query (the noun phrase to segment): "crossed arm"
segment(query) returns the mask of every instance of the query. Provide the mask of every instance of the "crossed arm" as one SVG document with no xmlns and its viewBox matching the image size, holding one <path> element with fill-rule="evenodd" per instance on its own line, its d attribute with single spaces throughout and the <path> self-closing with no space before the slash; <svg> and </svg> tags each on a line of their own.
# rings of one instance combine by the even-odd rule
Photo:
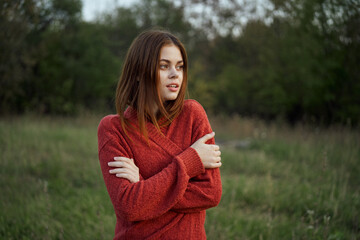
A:
<svg viewBox="0 0 360 240">
<path fill-rule="evenodd" d="M 219 167 L 221 166 L 221 160 L 219 146 L 215 145 L 213 139 L 215 133 L 210 133 L 200 138 L 191 146 L 198 154 L 205 169 L 205 173 L 199 175 L 189 179 L 186 190 L 184 194 L 170 210 L 183 213 L 197 212 L 217 205 L 219 197 L 216 195 L 221 194 L 221 187 Z M 115 173 L 116 177 L 126 179 L 133 183 L 139 182 L 142 178 L 137 167 L 132 159 L 118 156 L 114 157 L 114 161 L 108 163 L 109 166 L 113 168 L 109 170 L 110 175 Z M 210 145 L 205 143 L 210 140 Z M 219 185 L 220 187 L 220 193 L 219 190 Z"/>
<path fill-rule="evenodd" d="M 199 156 L 202 162 L 205 169 L 209 169 L 218 168 L 222 166 L 221 159 L 221 153 L 218 145 L 212 144 L 206 144 L 206 142 L 214 137 L 215 133 L 213 132 L 208 134 L 207 134 L 196 141 L 191 147 L 195 149 Z M 118 177 L 128 179 L 131 183 L 135 183 L 141 180 L 140 179 L 139 168 L 135 164 L 133 159 L 128 158 L 120 156 L 116 156 L 113 161 L 109 162 L 108 166 L 114 168 L 109 171 L 110 174 L 114 174 Z"/>
<path fill-rule="evenodd" d="M 212 131 L 210 125 L 205 115 L 197 119 L 202 119 L 207 121 L 199 121 L 194 125 L 192 139 L 193 144 L 171 160 L 169 165 L 156 174 L 149 178 L 145 179 L 139 174 L 139 170 L 130 156 L 131 150 L 123 135 L 118 133 L 119 127 L 114 125 L 107 119 L 100 123 L 99 128 L 99 159 L 105 183 L 116 213 L 129 221 L 141 221 L 155 218 L 169 211 L 183 213 L 198 212 L 205 209 L 216 206 L 219 202 L 221 197 L 221 184 L 219 167 L 221 166 L 221 160 L 219 147 L 215 145 L 214 134 L 204 134 Z"/>
</svg>

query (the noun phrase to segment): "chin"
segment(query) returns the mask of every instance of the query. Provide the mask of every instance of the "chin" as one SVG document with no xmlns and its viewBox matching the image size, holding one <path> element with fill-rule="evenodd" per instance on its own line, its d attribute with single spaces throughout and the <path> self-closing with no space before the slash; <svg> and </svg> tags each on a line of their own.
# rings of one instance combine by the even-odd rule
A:
<svg viewBox="0 0 360 240">
<path fill-rule="evenodd" d="M 165 96 L 165 101 L 169 101 L 176 100 L 178 96 L 178 94 L 175 95 L 166 97 Z"/>
</svg>

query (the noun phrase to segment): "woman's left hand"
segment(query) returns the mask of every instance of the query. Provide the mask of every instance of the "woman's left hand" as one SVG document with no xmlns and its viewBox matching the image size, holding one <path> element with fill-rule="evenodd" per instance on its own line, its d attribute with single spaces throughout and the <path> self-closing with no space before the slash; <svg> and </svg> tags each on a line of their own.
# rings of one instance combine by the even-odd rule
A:
<svg viewBox="0 0 360 240">
<path fill-rule="evenodd" d="M 140 179 L 139 168 L 137 167 L 132 159 L 124 157 L 114 157 L 114 161 L 108 163 L 109 168 L 110 167 L 114 167 L 108 172 L 111 174 L 116 174 L 116 177 L 124 178 L 129 180 L 131 183 L 135 183 L 139 181 Z"/>
</svg>

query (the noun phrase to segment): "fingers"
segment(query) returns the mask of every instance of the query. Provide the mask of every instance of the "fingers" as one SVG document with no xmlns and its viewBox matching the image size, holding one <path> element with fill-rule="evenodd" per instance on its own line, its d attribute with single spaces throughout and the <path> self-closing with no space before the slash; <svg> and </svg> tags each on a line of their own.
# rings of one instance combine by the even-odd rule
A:
<svg viewBox="0 0 360 240">
<path fill-rule="evenodd" d="M 221 152 L 219 151 L 213 151 L 212 154 L 207 157 L 203 159 L 202 159 L 204 167 L 207 169 L 216 168 L 218 168 L 222 166 L 221 157 Z"/>
<path fill-rule="evenodd" d="M 123 157 L 114 157 L 114 161 L 108 162 L 108 166 L 113 168 L 109 170 L 110 175 L 111 174 L 116 174 L 116 177 L 128 179 L 131 183 L 138 182 L 139 180 L 139 170 L 137 166 L 135 165 L 134 160 L 129 158 Z"/>
<path fill-rule="evenodd" d="M 119 161 L 117 160 L 121 160 L 125 161 L 130 159 L 126 157 L 117 156 L 119 157 L 114 157 L 114 160 Z"/>
<path fill-rule="evenodd" d="M 220 157 L 221 155 L 221 151 L 215 151 L 215 156 L 216 156 Z"/>
<path fill-rule="evenodd" d="M 116 174 L 116 177 L 123 178 L 124 178 L 128 180 L 132 183 L 138 182 L 139 181 L 133 174 L 125 173 L 120 173 Z"/>
<path fill-rule="evenodd" d="M 122 167 L 123 168 L 118 168 L 110 169 L 109 172 L 111 174 L 116 174 L 117 178 L 120 173 L 120 175 L 123 174 L 127 174 L 135 176 L 138 176 L 139 174 L 138 170 L 134 168 Z"/>
<path fill-rule="evenodd" d="M 222 166 L 221 157 L 216 157 L 215 160 L 216 162 L 212 164 L 213 168 L 218 168 Z"/>
<path fill-rule="evenodd" d="M 116 177 L 120 178 L 124 178 L 129 180 L 132 183 L 139 181 L 139 174 L 136 172 L 134 172 L 127 168 L 116 168 L 118 169 L 114 169 L 110 170 L 111 175 L 112 174 L 116 174 Z"/>
<path fill-rule="evenodd" d="M 213 151 L 215 156 L 220 156 L 221 154 L 220 147 L 217 145 L 209 145 Z"/>
<path fill-rule="evenodd" d="M 119 161 L 124 162 L 129 164 L 134 165 L 134 163 L 133 159 L 132 159 L 125 157 L 114 157 L 114 158 L 115 161 Z"/>
<path fill-rule="evenodd" d="M 114 161 L 108 163 L 108 166 L 113 167 L 126 167 L 128 165 L 132 167 L 137 166 L 134 163 L 133 159 L 128 158 L 124 157 L 114 157 Z"/>
<path fill-rule="evenodd" d="M 218 168 L 222 166 L 222 163 L 220 162 L 216 163 L 215 162 L 212 166 L 212 168 Z"/>
<path fill-rule="evenodd" d="M 222 166 L 221 157 L 221 152 L 219 151 L 214 151 L 212 156 L 209 158 L 207 163 L 205 164 L 204 165 L 205 168 L 218 168 Z"/>
<path fill-rule="evenodd" d="M 200 138 L 199 140 L 204 143 L 205 143 L 209 140 L 213 138 L 215 136 L 215 132 L 214 132 L 207 134 Z"/>
<path fill-rule="evenodd" d="M 131 168 L 132 166 L 132 165 L 126 162 L 120 161 L 117 161 L 113 162 L 108 162 L 108 166 L 110 167 L 119 168 L 127 168 L 125 167 Z"/>
<path fill-rule="evenodd" d="M 220 161 L 216 161 L 215 163 L 215 161 L 210 163 L 208 163 L 205 165 L 203 166 L 208 169 L 214 168 L 218 168 L 222 166 L 222 164 L 221 159 Z"/>
<path fill-rule="evenodd" d="M 109 170 L 109 173 L 112 174 L 127 173 L 132 173 L 131 169 L 127 168 L 116 168 Z"/>
<path fill-rule="evenodd" d="M 214 152 L 215 151 L 219 151 L 220 147 L 217 145 L 212 145 L 213 147 Z"/>
</svg>

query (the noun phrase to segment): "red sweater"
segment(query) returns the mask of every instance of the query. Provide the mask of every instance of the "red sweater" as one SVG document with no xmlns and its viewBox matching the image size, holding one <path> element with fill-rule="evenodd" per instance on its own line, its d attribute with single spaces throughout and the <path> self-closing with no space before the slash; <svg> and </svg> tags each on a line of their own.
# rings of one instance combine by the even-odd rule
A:
<svg viewBox="0 0 360 240">
<path fill-rule="evenodd" d="M 222 189 L 219 169 L 205 169 L 196 151 L 190 147 L 199 138 L 212 131 L 205 112 L 201 105 L 194 100 L 186 100 L 182 111 L 176 119 L 167 127 L 162 130 L 162 135 L 151 122 L 146 124 L 149 136 L 148 142 L 136 131 L 127 131 L 131 140 L 125 135 L 117 115 L 110 115 L 103 118 L 99 124 L 98 133 L 98 144 L 99 158 L 104 180 L 109 194 L 114 207 L 117 219 L 114 239 L 206 239 L 204 226 L 206 209 L 216 206 L 220 201 Z M 131 183 L 127 180 L 109 173 L 110 167 L 106 164 L 116 156 L 122 156 L 134 159 L 140 173 L 140 181 L 136 183 Z M 124 115 L 133 123 L 137 125 L 136 111 L 128 107 Z M 206 142 L 214 145 L 214 138 Z"/>
</svg>

